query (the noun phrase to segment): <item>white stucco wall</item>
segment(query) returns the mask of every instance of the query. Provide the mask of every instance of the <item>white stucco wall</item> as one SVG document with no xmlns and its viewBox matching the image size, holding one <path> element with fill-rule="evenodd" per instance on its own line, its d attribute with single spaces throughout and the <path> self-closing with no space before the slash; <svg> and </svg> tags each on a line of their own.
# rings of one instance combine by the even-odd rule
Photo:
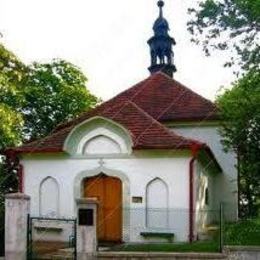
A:
<svg viewBox="0 0 260 260">
<path fill-rule="evenodd" d="M 167 126 L 175 132 L 183 136 L 195 139 L 205 143 L 210 147 L 214 154 L 223 171 L 224 175 L 221 177 L 215 180 L 215 185 L 220 188 L 220 189 L 217 195 L 222 202 L 226 203 L 227 207 L 225 209 L 229 211 L 228 215 L 232 217 L 230 218 L 235 218 L 237 214 L 237 170 L 235 166 L 237 162 L 235 153 L 231 151 L 226 154 L 223 150 L 223 146 L 221 143 L 222 136 L 221 138 L 217 125 L 206 125 L 206 123 L 202 123 L 194 126 L 190 125 L 175 125 Z"/>
<path fill-rule="evenodd" d="M 103 172 L 108 175 L 112 172 L 121 172 L 125 176 L 123 182 L 123 190 L 126 185 L 129 186 L 130 194 L 125 194 L 124 211 L 131 216 L 130 222 L 124 223 L 125 237 L 132 240 L 140 240 L 133 227 L 138 228 L 142 231 L 146 231 L 146 216 L 145 212 L 146 202 L 146 187 L 149 182 L 158 177 L 162 179 L 169 187 L 169 208 L 170 214 L 176 215 L 172 218 L 170 225 L 178 240 L 187 240 L 188 225 L 182 220 L 188 218 L 189 196 L 189 157 L 183 158 L 175 158 L 171 157 L 159 158 L 137 158 L 132 156 L 128 158 L 103 159 L 104 166 L 100 167 L 100 159 L 74 158 L 69 159 L 61 158 L 34 158 L 23 160 L 22 163 L 24 165 L 25 177 L 24 181 L 25 187 L 25 193 L 31 196 L 31 214 L 38 217 L 40 213 L 39 193 L 41 182 L 49 176 L 55 178 L 59 186 L 59 209 L 58 216 L 68 218 L 75 217 L 75 189 L 74 185 L 76 177 L 84 172 L 86 177 L 92 176 L 93 172 Z M 126 201 L 130 201 L 133 196 L 143 198 L 143 203 L 139 204 L 131 203 L 127 205 Z M 157 195 L 155 205 L 160 203 L 161 198 Z M 75 188 L 80 190 L 80 186 Z M 132 233 L 129 232 L 131 228 Z"/>
</svg>

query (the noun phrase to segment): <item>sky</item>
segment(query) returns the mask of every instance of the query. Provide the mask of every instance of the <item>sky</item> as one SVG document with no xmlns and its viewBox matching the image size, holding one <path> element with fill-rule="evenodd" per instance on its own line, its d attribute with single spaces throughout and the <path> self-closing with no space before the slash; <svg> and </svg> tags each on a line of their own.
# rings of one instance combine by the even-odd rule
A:
<svg viewBox="0 0 260 260">
<path fill-rule="evenodd" d="M 65 59 L 80 67 L 88 78 L 88 89 L 93 93 L 104 100 L 108 99 L 128 88 L 149 76 L 147 68 L 150 64 L 149 48 L 146 41 L 153 35 L 152 29 L 153 23 L 158 16 L 157 0 L 0 0 L 0 31 L 3 35 L 1 41 L 23 61 L 28 64 L 33 61 L 48 62 L 55 58 Z M 224 54 L 218 53 L 210 57 L 205 57 L 201 47 L 190 42 L 191 35 L 188 33 L 186 24 L 189 19 L 187 9 L 195 4 L 198 0 L 165 0 L 164 15 L 167 19 L 171 29 L 170 33 L 175 39 L 178 44 L 174 47 L 175 59 L 175 64 L 178 70 L 174 77 L 183 84 L 207 98 L 213 100 L 221 86 L 228 86 L 235 79 L 231 70 L 223 67 L 226 58 Z"/>
</svg>

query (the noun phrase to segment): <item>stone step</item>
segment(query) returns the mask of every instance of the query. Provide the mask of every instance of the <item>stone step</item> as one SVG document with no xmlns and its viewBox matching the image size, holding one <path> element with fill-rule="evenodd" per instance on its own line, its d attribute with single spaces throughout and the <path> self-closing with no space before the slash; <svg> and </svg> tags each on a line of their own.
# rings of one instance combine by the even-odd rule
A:
<svg viewBox="0 0 260 260">
<path fill-rule="evenodd" d="M 73 251 L 70 249 L 61 249 L 54 253 L 48 254 L 43 255 L 37 258 L 37 259 L 44 260 L 72 260 L 73 258 Z"/>
<path fill-rule="evenodd" d="M 69 256 L 59 255 L 44 255 L 46 256 L 41 256 L 37 257 L 37 260 L 39 259 L 40 260 L 73 260 L 73 257 Z"/>
</svg>

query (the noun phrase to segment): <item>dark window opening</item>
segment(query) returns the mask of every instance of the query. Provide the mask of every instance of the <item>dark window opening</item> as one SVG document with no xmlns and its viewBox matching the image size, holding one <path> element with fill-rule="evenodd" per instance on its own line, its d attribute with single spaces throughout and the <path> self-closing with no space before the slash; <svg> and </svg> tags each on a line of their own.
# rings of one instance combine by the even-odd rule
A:
<svg viewBox="0 0 260 260">
<path fill-rule="evenodd" d="M 209 190 L 207 187 L 205 190 L 205 205 L 209 205 Z"/>
</svg>

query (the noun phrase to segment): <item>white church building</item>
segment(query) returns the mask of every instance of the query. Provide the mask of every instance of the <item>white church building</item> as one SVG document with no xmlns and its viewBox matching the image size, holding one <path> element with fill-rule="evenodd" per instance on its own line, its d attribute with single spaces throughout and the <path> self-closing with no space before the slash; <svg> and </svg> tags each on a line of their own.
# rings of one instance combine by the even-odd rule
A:
<svg viewBox="0 0 260 260">
<path fill-rule="evenodd" d="M 173 63 L 173 55 L 172 46 L 176 43 L 169 35 L 169 26 L 162 12 L 163 2 L 159 0 L 160 14 L 153 27 L 154 35 L 148 42 L 151 50 L 151 65 L 149 69 L 151 73 L 149 77 L 92 110 L 85 113 L 75 119 L 60 125 L 47 137 L 10 150 L 17 154 L 22 170 L 20 175 L 23 192 L 31 197 L 31 216 L 46 216 L 54 218 L 77 218 L 76 200 L 80 198 L 96 198 L 99 202 L 97 218 L 97 232 L 99 241 L 118 242 L 140 242 L 149 240 L 149 234 L 174 234 L 174 241 L 196 240 L 202 227 L 215 221 L 213 211 L 218 210 L 221 202 L 228 204 L 236 218 L 237 206 L 237 185 L 236 156 L 232 152 L 224 153 L 219 132 L 220 122 L 216 105 L 172 78 L 176 69 Z"/>
</svg>

